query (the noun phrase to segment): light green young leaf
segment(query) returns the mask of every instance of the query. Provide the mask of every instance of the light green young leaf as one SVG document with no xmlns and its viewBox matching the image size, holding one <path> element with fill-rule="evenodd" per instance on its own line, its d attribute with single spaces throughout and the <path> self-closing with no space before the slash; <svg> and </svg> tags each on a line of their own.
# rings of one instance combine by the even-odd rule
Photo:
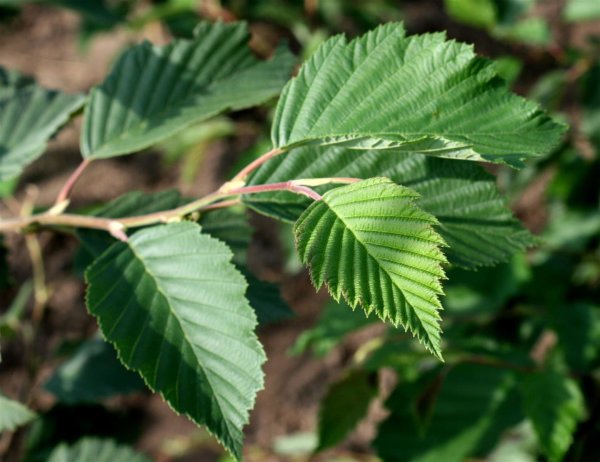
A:
<svg viewBox="0 0 600 462">
<path fill-rule="evenodd" d="M 361 370 L 354 370 L 330 387 L 320 406 L 318 426 L 319 444 L 316 450 L 320 451 L 334 446 L 342 441 L 366 415 L 372 399 L 376 396 L 378 391 L 376 374 Z"/>
<path fill-rule="evenodd" d="M 454 19 L 464 24 L 477 27 L 490 28 L 494 26 L 498 19 L 498 9 L 495 0 L 445 0 L 444 3 L 446 12 Z"/>
<path fill-rule="evenodd" d="M 244 427 L 257 392 L 263 385 L 261 366 L 265 360 L 264 352 L 254 333 L 256 318 L 245 297 L 246 282 L 231 262 L 232 254 L 225 244 L 200 232 L 200 226 L 191 222 L 181 222 L 142 229 L 131 236 L 127 243 L 117 242 L 98 258 L 85 274 L 88 283 L 87 304 L 91 313 L 98 318 L 103 335 L 115 345 L 121 361 L 128 367 L 138 371 L 152 389 L 158 391 L 177 412 L 183 413 L 199 424 L 203 424 L 240 460 Z"/>
<path fill-rule="evenodd" d="M 26 424 L 35 418 L 36 414 L 20 403 L 10 399 L 0 394 L 0 433 L 6 431 L 13 431 L 18 427 Z"/>
<path fill-rule="evenodd" d="M 111 439 L 107 439 L 91 437 L 87 437 L 81 439 L 74 444 L 70 446 L 64 443 L 56 447 L 50 455 L 48 462 L 81 462 L 85 461 L 104 462 L 150 462 L 149 458 L 135 451 L 131 447 L 119 444 Z"/>
<path fill-rule="evenodd" d="M 450 246 L 444 251 L 451 263 L 469 269 L 491 265 L 506 260 L 514 253 L 534 243 L 532 236 L 512 215 L 503 197 L 499 194 L 493 177 L 475 163 L 433 158 L 428 156 L 409 154 L 396 151 L 367 151 L 362 153 L 342 147 L 311 147 L 294 148 L 290 153 L 273 158 L 258 169 L 249 179 L 249 185 L 265 184 L 297 179 L 341 177 L 368 178 L 378 176 L 388 177 L 397 183 L 410 187 L 422 196 L 416 200 L 417 205 L 427 212 L 435 215 L 439 222 L 438 232 Z M 311 202 L 308 198 L 287 192 L 277 192 L 244 196 L 244 202 L 261 213 L 288 221 L 296 220 Z M 325 185 L 316 189 L 320 192 L 339 185 Z"/>
<path fill-rule="evenodd" d="M 405 37 L 402 24 L 389 23 L 348 43 L 344 36 L 337 36 L 326 41 L 301 68 L 299 75 L 286 85 L 278 104 L 272 130 L 272 142 L 275 147 L 285 149 L 304 144 L 343 144 L 353 149 L 388 149 L 393 147 L 405 152 L 422 153 L 441 157 L 498 162 L 519 166 L 522 160 L 552 150 L 559 141 L 565 129 L 539 110 L 538 106 L 509 92 L 502 79 L 496 76 L 493 63 L 476 57 L 471 46 L 448 41 L 442 33 Z"/>
<path fill-rule="evenodd" d="M 592 21 L 596 19 L 600 19 L 600 3 L 596 0 L 567 0 L 563 14 L 566 20 L 571 22 L 586 21 Z"/>
<path fill-rule="evenodd" d="M 68 95 L 55 90 L 50 90 L 40 87 L 31 79 L 10 71 L 0 68 L 0 181 L 12 180 L 19 175 L 25 167 L 42 155 L 46 147 L 48 141 L 58 129 L 68 121 L 71 114 L 76 111 L 83 105 L 84 99 L 83 95 Z"/>
<path fill-rule="evenodd" d="M 325 283 L 334 299 L 339 301 L 342 296 L 354 309 L 358 304 L 369 314 L 374 311 L 382 320 L 389 320 L 395 325 L 400 324 L 415 335 L 429 351 L 441 359 L 439 315 L 441 305 L 438 296 L 443 293 L 440 281 L 444 276 L 441 264 L 446 261 L 439 247 L 445 243 L 434 230 L 435 218 L 424 212 L 414 204 L 417 193 L 383 178 L 373 178 L 329 191 L 305 211 L 294 226 L 297 249 L 302 261 L 309 266 L 313 282 L 318 289 Z"/>
<path fill-rule="evenodd" d="M 83 343 L 71 357 L 57 368 L 45 384 L 45 388 L 62 402 L 67 404 L 90 403 L 97 402 L 115 395 L 122 395 L 144 390 L 146 386 L 137 374 L 124 368 L 117 358 L 114 348 L 101 338 L 93 338 Z"/>
<path fill-rule="evenodd" d="M 523 402 L 526 414 L 532 423 L 544 452 L 551 462 L 557 462 L 561 460 L 573 441 L 573 435 L 578 423 L 585 415 L 585 406 L 583 396 L 576 382 L 568 377 L 555 371 L 549 370 L 526 375 L 522 383 Z"/>
<path fill-rule="evenodd" d="M 387 462 L 462 462 L 473 459 L 484 459 L 488 452 L 492 450 L 504 432 L 522 419 L 512 373 L 495 367 L 467 364 L 458 364 L 432 383 L 422 381 L 401 383 L 392 394 L 385 405 L 392 413 L 380 426 L 374 445 L 379 456 Z M 422 416 L 424 407 L 428 411 Z"/>
<path fill-rule="evenodd" d="M 256 60 L 247 45 L 250 36 L 244 23 L 204 23 L 199 25 L 192 40 L 178 39 L 163 48 L 146 42 L 132 48 L 121 57 L 106 80 L 92 91 L 85 113 L 81 142 L 81 150 L 84 157 L 93 159 L 113 157 L 138 151 L 166 138 L 190 125 L 201 121 L 227 110 L 236 110 L 259 104 L 278 94 L 289 77 L 294 61 L 292 55 L 281 47 L 269 61 Z"/>
</svg>

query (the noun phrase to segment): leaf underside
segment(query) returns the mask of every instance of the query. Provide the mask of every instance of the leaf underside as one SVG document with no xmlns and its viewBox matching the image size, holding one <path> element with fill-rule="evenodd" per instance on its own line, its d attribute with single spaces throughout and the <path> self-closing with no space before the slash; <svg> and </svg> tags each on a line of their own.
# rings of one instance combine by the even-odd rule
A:
<svg viewBox="0 0 600 462">
<path fill-rule="evenodd" d="M 471 46 L 447 40 L 443 32 L 406 37 L 402 24 L 388 23 L 348 43 L 344 36 L 336 36 L 326 41 L 301 68 L 298 76 L 286 85 L 279 100 L 271 134 L 273 145 L 283 149 L 304 144 L 342 144 L 353 149 L 388 149 L 393 146 L 405 152 L 424 153 L 434 156 L 505 163 L 519 167 L 522 160 L 551 150 L 559 141 L 565 129 L 539 110 L 537 105 L 509 92 L 501 78 L 497 77 L 493 63 L 476 56 Z"/>
<path fill-rule="evenodd" d="M 396 150 L 359 152 L 338 146 L 319 147 L 306 146 L 276 157 L 263 164 L 248 180 L 249 185 L 267 184 L 296 179 L 339 177 L 368 178 L 378 176 L 387 177 L 395 182 L 409 187 L 422 196 L 414 201 L 425 211 L 435 216 L 439 222 L 436 229 L 449 246 L 444 252 L 451 263 L 469 269 L 490 265 L 507 260 L 512 254 L 531 245 L 534 240 L 530 233 L 513 216 L 496 187 L 494 178 L 475 163 L 437 158 L 400 152 Z M 295 221 L 312 202 L 303 196 L 283 191 L 242 197 L 245 203 L 259 212 L 286 221 Z M 321 193 L 338 185 L 328 185 L 315 188 Z"/>
<path fill-rule="evenodd" d="M 395 325 L 400 324 L 415 335 L 429 351 L 441 359 L 439 315 L 441 305 L 438 297 L 442 292 L 440 280 L 444 275 L 441 265 L 446 260 L 439 247 L 445 244 L 432 227 L 436 219 L 413 204 L 417 194 L 384 178 L 373 178 L 326 192 L 321 201 L 316 201 L 303 213 L 294 226 L 297 250 L 303 262 L 309 265 L 313 282 L 318 289 L 325 283 L 336 301 L 343 297 L 354 309 L 358 304 L 369 314 L 374 311 L 382 320 L 389 320 Z"/>
<path fill-rule="evenodd" d="M 242 429 L 246 423 L 257 392 L 263 385 L 261 366 L 266 358 L 254 332 L 256 317 L 245 298 L 246 282 L 231 262 L 232 252 L 220 241 L 201 233 L 198 225 L 189 221 L 142 229 L 131 236 L 128 243 L 118 242 L 111 246 L 86 272 L 88 309 L 98 320 L 104 336 L 114 344 L 123 363 L 140 373 L 150 387 L 160 393 L 175 411 L 185 414 L 197 423 L 204 425 L 240 460 L 243 436 Z"/>
<path fill-rule="evenodd" d="M 0 181 L 9 180 L 18 176 L 24 168 L 43 154 L 48 141 L 60 127 L 68 121 L 71 114 L 77 110 L 83 105 L 84 99 L 82 95 L 68 95 L 55 90 L 49 90 L 39 86 L 31 79 L 0 68 Z"/>
<path fill-rule="evenodd" d="M 226 110 L 236 110 L 259 104 L 277 95 L 289 77 L 294 61 L 292 55 L 281 47 L 269 61 L 260 61 L 254 57 L 247 45 L 249 35 L 245 23 L 213 23 L 203 22 L 198 27 L 192 40 L 179 39 L 164 47 L 155 46 L 146 41 L 130 49 L 121 57 L 106 80 L 92 91 L 85 111 L 80 150 L 85 158 L 106 158 L 138 151 L 168 137 L 190 125 L 206 119 Z"/>
</svg>

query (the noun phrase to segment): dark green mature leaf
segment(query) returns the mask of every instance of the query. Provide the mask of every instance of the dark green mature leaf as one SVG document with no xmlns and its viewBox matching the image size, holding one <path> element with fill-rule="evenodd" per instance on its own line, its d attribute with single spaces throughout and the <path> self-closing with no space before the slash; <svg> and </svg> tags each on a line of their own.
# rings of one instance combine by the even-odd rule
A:
<svg viewBox="0 0 600 462">
<path fill-rule="evenodd" d="M 417 193 L 383 178 L 373 178 L 329 191 L 305 211 L 294 226 L 298 253 L 305 264 L 309 265 L 313 282 L 318 289 L 325 282 L 334 299 L 338 300 L 342 297 L 354 308 L 360 304 L 369 315 L 373 311 L 384 321 L 389 319 L 394 325 L 400 324 L 415 335 L 432 353 L 441 359 L 439 313 L 441 306 L 438 296 L 442 291 L 440 280 L 445 275 L 440 264 L 446 260 L 439 248 L 445 243 L 434 230 L 435 218 L 424 212 L 414 204 Z"/>
<path fill-rule="evenodd" d="M 561 303 L 552 308 L 550 315 L 551 324 L 558 334 L 559 342 L 559 347 L 562 351 L 570 368 L 578 372 L 588 371 L 593 364 L 600 356 L 600 307 L 585 303 Z"/>
<path fill-rule="evenodd" d="M 536 105 L 509 92 L 502 79 L 496 76 L 493 63 L 476 57 L 471 46 L 448 41 L 443 33 L 406 37 L 401 24 L 389 23 L 348 43 L 345 37 L 337 36 L 326 41 L 301 68 L 299 75 L 286 85 L 278 105 L 272 131 L 272 141 L 275 147 L 286 149 L 303 144 L 343 144 L 353 149 L 387 149 L 394 147 L 405 152 L 422 153 L 442 157 L 500 162 L 519 167 L 522 160 L 548 151 L 557 145 L 565 129 L 540 111 Z"/>
<path fill-rule="evenodd" d="M 303 331 L 294 344 L 291 350 L 292 354 L 300 354 L 310 349 L 315 356 L 324 356 L 343 340 L 346 335 L 378 320 L 376 317 L 366 317 L 363 311 L 353 310 L 345 303 L 331 300 L 324 307 L 317 323 L 313 328 Z"/>
<path fill-rule="evenodd" d="M 573 440 L 573 435 L 579 421 L 583 419 L 585 412 L 584 398 L 576 382 L 570 378 L 557 372 L 551 370 L 527 374 L 522 383 L 523 400 L 525 412 L 533 424 L 544 452 L 551 462 L 561 461 Z"/>
<path fill-rule="evenodd" d="M 20 403 L 10 399 L 0 394 L 0 433 L 4 431 L 12 431 L 18 427 L 26 424 L 35 418 L 36 414 Z"/>
<path fill-rule="evenodd" d="M 132 153 L 168 137 L 188 126 L 227 110 L 236 110 L 259 104 L 278 94 L 289 77 L 294 60 L 290 54 L 281 47 L 270 61 L 258 61 L 247 46 L 249 35 L 244 23 L 203 23 L 198 26 L 193 40 L 178 39 L 163 48 L 146 42 L 132 48 L 122 56 L 107 79 L 92 91 L 85 115 L 81 141 L 82 154 L 86 158 L 105 158 Z"/>
<path fill-rule="evenodd" d="M 439 222 L 438 231 L 449 245 L 445 252 L 451 263 L 470 269 L 507 260 L 512 254 L 532 244 L 533 238 L 506 206 L 505 199 L 498 193 L 493 177 L 476 164 L 403 153 L 395 150 L 358 152 L 347 148 L 333 146 L 324 148 L 311 146 L 295 149 L 287 154 L 275 157 L 259 168 L 249 179 L 249 185 L 273 183 L 295 179 L 342 177 L 367 178 L 377 176 L 387 177 L 418 192 L 422 196 L 415 202 L 424 210 L 436 216 Z M 296 220 L 310 203 L 308 198 L 287 192 L 277 192 L 257 195 L 244 196 L 244 201 L 258 212 L 289 221 Z M 320 192 L 339 185 L 328 185 L 317 188 Z"/>
<path fill-rule="evenodd" d="M 131 447 L 119 444 L 114 441 L 115 440 L 90 437 L 82 438 L 82 439 L 70 446 L 64 443 L 55 448 L 50 455 L 48 462 L 81 462 L 85 461 L 104 462 L 150 462 L 149 458 L 135 451 Z"/>
<path fill-rule="evenodd" d="M 248 289 L 246 295 L 251 306 L 255 310 L 258 321 L 261 326 L 285 320 L 294 317 L 294 313 L 288 305 L 283 299 L 279 286 L 274 283 L 260 279 L 245 269 L 239 269 L 245 277 L 248 283 Z"/>
<path fill-rule="evenodd" d="M 377 382 L 377 375 L 363 370 L 354 370 L 330 387 L 320 406 L 318 428 L 319 442 L 318 451 L 334 446 L 342 441 L 366 415 L 372 399 L 376 396 L 378 391 Z"/>
<path fill-rule="evenodd" d="M 149 386 L 160 393 L 175 410 L 185 414 L 199 424 L 204 424 L 239 460 L 242 446 L 242 428 L 246 423 L 257 392 L 263 385 L 261 366 L 265 359 L 264 353 L 254 333 L 257 318 L 245 299 L 246 281 L 231 263 L 232 253 L 221 241 L 201 233 L 198 225 L 189 221 L 142 229 L 131 236 L 128 243 L 116 242 L 85 272 L 88 283 L 87 304 L 90 312 L 98 318 L 101 329 L 107 339 L 115 344 L 120 359 L 127 366 L 140 372 Z"/>
<path fill-rule="evenodd" d="M 582 124 L 582 129 L 594 144 L 598 153 L 600 153 L 600 61 L 597 61 L 586 74 L 583 80 L 584 84 L 582 99 L 583 108 L 584 108 Z"/>
<path fill-rule="evenodd" d="M 236 265 L 244 267 L 247 263 L 247 250 L 251 240 L 254 231 L 248 221 L 246 214 L 246 210 L 237 210 L 228 208 L 212 211 L 202 214 L 199 222 L 204 232 L 224 242 L 230 247 L 233 252 L 234 256 L 233 260 Z"/>
<path fill-rule="evenodd" d="M 26 166 L 38 158 L 44 151 L 48 141 L 60 127 L 67 122 L 71 114 L 77 110 L 83 105 L 84 99 L 82 95 L 67 95 L 55 90 L 49 90 L 36 85 L 32 79 L 4 69 L 0 67 L 0 181 L 11 180 L 19 175 Z"/>
<path fill-rule="evenodd" d="M 101 338 L 94 338 L 83 343 L 72 357 L 58 367 L 45 385 L 46 389 L 64 403 L 71 404 L 96 402 L 118 394 L 128 394 L 146 389 L 144 383 L 137 374 L 124 368 L 117 358 L 114 348 Z"/>
<path fill-rule="evenodd" d="M 512 373 L 498 368 L 471 364 L 462 364 L 454 367 L 438 378 L 442 382 L 404 382 L 398 386 L 385 404 L 392 413 L 381 425 L 374 444 L 379 456 L 386 462 L 460 462 L 484 456 L 494 447 L 504 431 L 522 419 Z M 422 416 L 423 407 L 429 408 L 426 415 Z"/>
</svg>

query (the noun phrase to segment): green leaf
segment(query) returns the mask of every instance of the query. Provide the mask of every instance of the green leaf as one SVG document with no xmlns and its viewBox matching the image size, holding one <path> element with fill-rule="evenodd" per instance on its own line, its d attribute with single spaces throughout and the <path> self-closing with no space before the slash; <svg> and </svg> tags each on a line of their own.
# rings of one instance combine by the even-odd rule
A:
<svg viewBox="0 0 600 462">
<path fill-rule="evenodd" d="M 444 3 L 447 13 L 454 19 L 462 23 L 472 26 L 486 28 L 490 28 L 496 24 L 498 17 L 498 12 L 495 0 L 445 0 Z"/>
<path fill-rule="evenodd" d="M 551 370 L 527 374 L 522 383 L 523 400 L 525 412 L 533 424 L 544 452 L 551 462 L 561 461 L 573 441 L 573 435 L 578 423 L 582 420 L 585 414 L 584 398 L 576 382 L 568 377 L 557 372 Z"/>
<path fill-rule="evenodd" d="M 124 368 L 117 358 L 114 348 L 106 342 L 100 338 L 94 338 L 83 343 L 71 358 L 59 366 L 45 384 L 45 388 L 62 402 L 69 404 L 96 402 L 118 394 L 128 394 L 145 389 L 145 385 L 138 375 Z"/>
<path fill-rule="evenodd" d="M 505 430 L 519 422 L 522 418 L 512 373 L 493 367 L 470 364 L 460 364 L 452 368 L 432 381 L 402 382 L 393 393 L 385 405 L 392 413 L 380 426 L 374 445 L 379 456 L 387 462 L 460 462 L 473 459 L 482 459 L 495 445 Z"/>
<path fill-rule="evenodd" d="M 600 61 L 596 61 L 592 66 L 583 79 L 584 83 L 581 101 L 584 110 L 583 112 L 582 129 L 584 132 L 594 144 L 596 148 L 596 152 L 600 154 L 600 86 L 599 82 L 600 76 Z"/>
<path fill-rule="evenodd" d="M 162 48 L 145 42 L 130 49 L 121 57 L 106 80 L 92 91 L 85 112 L 81 143 L 83 157 L 92 159 L 113 157 L 138 151 L 166 138 L 194 123 L 199 122 L 227 110 L 236 110 L 260 104 L 277 95 L 288 78 L 294 61 L 291 55 L 281 47 L 269 61 L 256 60 L 247 46 L 249 35 L 245 23 L 213 23 L 203 22 L 197 28 L 195 37 L 191 40 L 179 39 Z"/>
<path fill-rule="evenodd" d="M 600 356 L 600 307 L 594 305 L 578 302 L 580 303 L 560 303 L 551 308 L 550 319 L 552 325 L 558 335 L 559 347 L 563 352 L 569 367 L 578 372 L 587 372 Z"/>
<path fill-rule="evenodd" d="M 377 375 L 361 370 L 354 370 L 330 387 L 320 406 L 318 425 L 319 444 L 317 452 L 334 446 L 343 441 L 346 437 L 366 415 L 372 399 L 376 396 L 378 391 L 377 382 Z"/>
<path fill-rule="evenodd" d="M 330 300 L 323 309 L 316 326 L 302 332 L 295 342 L 291 349 L 291 353 L 296 355 L 301 354 L 310 349 L 314 355 L 322 357 L 327 354 L 344 339 L 346 335 L 376 321 L 376 317 L 367 317 L 363 312 L 352 310 L 346 303 Z"/>
<path fill-rule="evenodd" d="M 294 313 L 288 305 L 283 299 L 279 286 L 272 282 L 261 280 L 247 270 L 240 268 L 240 272 L 244 275 L 248 283 L 248 289 L 246 295 L 251 306 L 255 310 L 259 325 L 263 325 L 277 322 L 294 317 Z"/>
<path fill-rule="evenodd" d="M 150 462 L 150 459 L 134 450 L 128 446 L 117 444 L 114 440 L 110 439 L 90 437 L 86 437 L 81 439 L 74 444 L 70 446 L 64 443 L 55 448 L 50 455 L 48 462 L 80 462 L 84 461 L 105 462 Z"/>
<path fill-rule="evenodd" d="M 476 57 L 471 46 L 448 41 L 442 33 L 405 37 L 402 24 L 389 23 L 348 43 L 342 35 L 327 40 L 302 67 L 297 77 L 287 84 L 278 103 L 272 131 L 272 141 L 275 147 L 285 149 L 304 144 L 343 144 L 353 149 L 387 149 L 394 147 L 405 152 L 423 153 L 441 157 L 499 162 L 520 166 L 522 160 L 552 150 L 559 142 L 565 127 L 554 122 L 535 105 L 509 92 L 501 78 L 497 77 L 492 62 Z"/>
<path fill-rule="evenodd" d="M 0 433 L 6 431 L 13 431 L 18 427 L 27 424 L 36 417 L 36 414 L 20 403 L 10 399 L 0 394 Z"/>
<path fill-rule="evenodd" d="M 415 203 L 424 210 L 436 216 L 439 222 L 438 232 L 450 246 L 444 251 L 451 263 L 469 269 L 491 265 L 508 259 L 511 255 L 533 243 L 532 235 L 514 218 L 506 205 L 505 200 L 498 192 L 493 177 L 476 164 L 392 151 L 368 151 L 361 153 L 346 148 L 333 146 L 324 148 L 306 147 L 295 149 L 287 154 L 275 157 L 263 165 L 248 180 L 249 185 L 266 184 L 296 179 L 343 177 L 368 178 L 378 176 L 385 176 L 418 192 L 421 196 Z M 244 202 L 259 212 L 288 221 L 296 220 L 310 203 L 308 198 L 287 192 L 278 192 L 244 196 Z M 320 192 L 339 185 L 328 185 L 316 189 Z"/>
<path fill-rule="evenodd" d="M 172 190 L 149 194 L 137 191 L 129 192 L 113 200 L 92 212 L 92 215 L 107 218 L 120 218 L 157 212 L 174 208 L 181 204 L 182 199 L 178 191 Z M 76 234 L 81 244 L 81 248 L 75 258 L 76 266 L 83 271 L 93 260 L 99 256 L 116 241 L 108 232 L 89 229 L 77 229 Z"/>
<path fill-rule="evenodd" d="M 0 181 L 12 180 L 19 175 L 25 167 L 42 155 L 46 147 L 48 141 L 58 129 L 68 121 L 72 113 L 76 111 L 83 105 L 84 99 L 82 95 L 67 95 L 55 90 L 49 90 L 36 85 L 32 79 L 0 67 Z"/>
<path fill-rule="evenodd" d="M 591 21 L 595 19 L 600 19 L 600 2 L 593 0 L 568 0 L 565 8 L 563 14 L 566 20 L 571 22 L 586 21 Z"/>
<path fill-rule="evenodd" d="M 266 358 L 254 332 L 256 317 L 245 298 L 246 282 L 231 262 L 232 252 L 220 241 L 201 233 L 198 225 L 188 221 L 142 229 L 131 236 L 127 243 L 117 242 L 98 258 L 85 274 L 88 283 L 87 304 L 91 313 L 98 318 L 101 329 L 106 338 L 115 344 L 120 359 L 126 366 L 139 372 L 151 388 L 159 392 L 176 411 L 185 414 L 197 423 L 204 425 L 240 460 L 243 436 L 242 429 L 246 423 L 257 392 L 263 385 L 261 366 Z"/>
<path fill-rule="evenodd" d="M 441 306 L 438 296 L 442 291 L 440 280 L 445 275 L 440 264 L 446 260 L 440 249 L 444 242 L 431 226 L 437 222 L 434 217 L 424 212 L 414 204 L 417 193 L 383 178 L 375 178 L 335 189 L 326 193 L 321 200 L 313 203 L 301 216 L 294 227 L 298 252 L 303 262 L 309 265 L 313 282 L 318 289 L 325 282 L 334 299 L 344 298 L 353 309 L 360 304 L 369 315 L 373 311 L 383 320 L 389 320 L 395 325 L 400 324 L 415 335 L 429 351 L 441 359 L 439 313 Z"/>
<path fill-rule="evenodd" d="M 246 214 L 246 209 L 242 210 L 227 208 L 212 211 L 202 214 L 199 222 L 204 232 L 226 243 L 231 249 L 234 255 L 233 262 L 239 266 L 245 266 L 247 262 L 247 250 L 251 240 L 254 231 L 248 221 Z"/>
</svg>

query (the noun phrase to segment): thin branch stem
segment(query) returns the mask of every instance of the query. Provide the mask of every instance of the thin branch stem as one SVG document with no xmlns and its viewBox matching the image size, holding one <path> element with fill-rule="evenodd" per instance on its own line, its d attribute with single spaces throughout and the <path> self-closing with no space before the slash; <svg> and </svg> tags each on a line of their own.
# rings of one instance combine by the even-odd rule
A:
<svg viewBox="0 0 600 462">
<path fill-rule="evenodd" d="M 274 148 L 253 161 L 236 174 L 229 183 L 234 184 L 239 183 L 243 183 L 249 174 L 256 169 L 272 158 L 285 152 L 283 149 L 278 148 Z"/>
<path fill-rule="evenodd" d="M 242 187 L 216 191 L 206 196 L 174 209 L 143 215 L 117 219 L 72 214 L 58 213 L 52 209 L 45 213 L 4 220 L 0 220 L 0 232 L 20 231 L 33 226 L 62 226 L 105 230 L 121 240 L 126 240 L 125 229 L 178 220 L 185 216 L 195 212 L 230 206 L 239 203 L 239 199 L 225 200 L 229 198 L 243 195 L 279 191 L 288 191 L 306 196 L 314 200 L 320 200 L 322 196 L 309 187 L 301 184 L 301 180 Z M 327 183 L 336 179 L 326 179 Z M 341 182 L 348 182 L 346 178 Z"/>
<path fill-rule="evenodd" d="M 71 191 L 80 177 L 81 175 L 91 162 L 91 159 L 84 159 L 77 168 L 70 176 L 60 191 L 55 202 L 55 206 L 59 207 L 63 204 L 67 204 L 68 199 Z"/>
</svg>

